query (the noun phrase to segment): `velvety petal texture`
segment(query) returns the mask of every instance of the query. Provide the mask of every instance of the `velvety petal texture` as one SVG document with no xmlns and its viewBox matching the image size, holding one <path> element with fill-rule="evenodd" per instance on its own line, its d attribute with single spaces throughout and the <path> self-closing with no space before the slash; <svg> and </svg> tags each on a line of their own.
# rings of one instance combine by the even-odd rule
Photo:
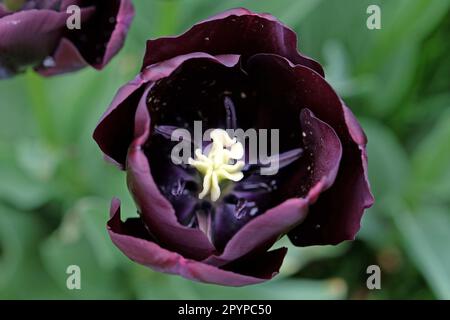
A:
<svg viewBox="0 0 450 320">
<path fill-rule="evenodd" d="M 120 202 L 116 199 L 112 201 L 111 210 L 111 218 L 108 224 L 108 230 L 112 240 L 122 252 L 132 260 L 149 267 L 157 271 L 181 275 L 186 278 L 203 282 L 232 286 L 241 286 L 263 282 L 273 277 L 278 271 L 281 265 L 287 250 L 283 248 L 245 258 L 241 260 L 237 260 L 231 264 L 223 265 L 221 268 L 195 260 L 186 258 L 176 252 L 165 249 L 158 244 L 155 240 L 147 231 L 143 223 L 138 219 L 129 219 L 125 223 L 120 220 Z"/>
<path fill-rule="evenodd" d="M 7 8 L 4 4 L 0 5 L 0 79 L 12 76 L 23 71 L 28 67 L 33 67 L 43 75 L 48 76 L 77 70 L 89 65 L 97 69 L 102 69 L 122 47 L 134 14 L 134 10 L 130 0 L 95 1 L 91 0 L 36 0 L 32 1 L 15 1 L 21 4 L 14 8 Z M 80 29 L 71 29 L 67 28 L 67 22 L 75 12 L 67 9 L 74 5 L 80 7 Z M 15 3 L 13 0 L 7 3 Z"/>
<path fill-rule="evenodd" d="M 119 200 L 113 199 L 108 230 L 114 244 L 130 259 L 158 271 L 179 275 L 192 280 L 230 286 L 240 286 L 267 281 L 277 274 L 286 253 L 286 248 L 272 249 L 278 240 L 286 234 L 295 245 L 335 244 L 354 238 L 359 228 L 362 214 L 373 202 L 367 175 L 366 136 L 353 114 L 327 82 L 320 64 L 298 52 L 296 33 L 270 15 L 253 13 L 243 7 L 224 12 L 197 24 L 180 36 L 149 40 L 141 73 L 133 80 L 121 88 L 98 123 L 93 136 L 106 158 L 126 172 L 128 187 L 137 205 L 139 217 L 121 221 Z M 193 157 L 195 150 L 207 154 L 210 141 L 196 141 L 195 133 L 200 122 L 203 132 L 207 130 L 278 130 L 278 148 L 271 149 L 270 159 L 279 165 L 271 174 L 262 174 L 268 164 L 261 159 L 251 160 L 252 145 L 243 146 L 240 179 L 219 182 L 220 195 L 215 198 L 199 195 L 204 186 L 204 174 L 188 164 L 174 162 L 172 153 L 181 141 L 173 135 L 180 129 L 188 137 L 183 141 Z M 70 45 L 77 41 L 62 43 L 60 50 L 70 52 Z"/>
<path fill-rule="evenodd" d="M 273 53 L 286 57 L 295 63 L 305 65 L 323 74 L 323 69 L 317 62 L 299 53 L 297 47 L 297 38 L 295 32 L 283 24 L 273 16 L 266 14 L 258 14 L 243 8 L 238 8 L 226 11 L 199 23 L 183 34 L 177 37 L 167 37 L 148 41 L 143 67 L 180 55 L 198 51 L 205 52 L 215 55 L 222 54 L 236 54 L 249 56 L 258 53 Z"/>
</svg>

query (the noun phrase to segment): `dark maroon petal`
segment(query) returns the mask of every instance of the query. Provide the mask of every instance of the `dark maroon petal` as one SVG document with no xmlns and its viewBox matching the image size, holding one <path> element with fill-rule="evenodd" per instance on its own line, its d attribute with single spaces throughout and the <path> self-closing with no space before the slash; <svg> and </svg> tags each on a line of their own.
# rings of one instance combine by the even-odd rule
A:
<svg viewBox="0 0 450 320">
<path fill-rule="evenodd" d="M 38 72 L 46 76 L 77 70 L 89 64 L 98 69 L 102 68 L 121 48 L 134 14 L 134 10 L 130 0 L 112 0 L 108 1 L 76 0 L 38 0 L 34 1 L 27 1 L 20 11 L 11 13 L 6 10 L 2 4 L 0 8 L 0 77 L 12 76 L 33 64 Z M 81 7 L 81 29 L 69 30 L 66 26 L 67 17 L 66 8 L 71 5 L 77 5 Z"/>
<path fill-rule="evenodd" d="M 59 42 L 59 43 L 54 51 L 48 53 L 47 58 L 34 68 L 36 72 L 44 76 L 50 76 L 78 70 L 88 65 L 85 59 L 81 54 L 78 49 L 71 41 L 64 37 L 64 32 Z M 90 7 L 86 8 L 82 8 L 80 13 L 81 17 L 81 25 L 83 26 L 88 20 L 93 18 L 95 11 L 95 7 Z M 70 5 L 77 2 L 74 0 L 70 0 Z M 63 30 L 67 33 L 67 27 Z M 63 12 L 66 10 L 65 4 Z"/>
<path fill-rule="evenodd" d="M 119 89 L 111 104 L 100 120 L 93 134 L 93 137 L 107 158 L 117 164 L 123 169 L 125 168 L 126 154 L 134 135 L 134 122 L 136 109 L 145 89 L 144 85 L 145 81 L 139 76 L 137 78 Z"/>
<path fill-rule="evenodd" d="M 144 152 L 143 145 L 146 143 L 150 133 L 150 118 L 148 112 L 146 100 L 146 95 L 143 95 L 136 112 L 135 129 L 135 139 L 129 149 L 127 160 L 127 171 L 128 185 L 131 192 L 141 213 L 142 218 L 152 235 L 167 247 L 178 252 L 184 256 L 195 259 L 207 258 L 215 249 L 201 230 L 189 228 L 182 225 L 178 222 L 174 209 L 168 201 L 161 193 L 154 181 L 147 157 Z M 153 156 L 161 156 L 157 154 Z"/>
<path fill-rule="evenodd" d="M 220 266 L 228 263 L 246 255 L 252 252 L 264 251 L 271 247 L 279 237 L 288 232 L 294 226 L 302 222 L 305 218 L 308 212 L 309 200 L 300 198 L 298 199 L 290 199 L 281 204 L 276 207 L 269 210 L 263 214 L 254 218 L 241 228 L 231 239 L 227 244 L 222 254 L 209 257 L 203 262 Z M 313 196 L 317 191 L 315 188 L 310 195 Z"/>
<path fill-rule="evenodd" d="M 120 221 L 120 202 L 116 199 L 114 199 L 111 206 L 111 218 L 108 224 L 108 231 L 113 242 L 127 257 L 136 262 L 151 268 L 157 271 L 180 275 L 188 279 L 209 283 L 231 286 L 241 286 L 263 282 L 271 278 L 277 273 L 287 250 L 283 248 L 262 254 L 245 261 L 237 261 L 226 266 L 227 270 L 223 270 L 216 267 L 193 260 L 187 259 L 175 252 L 172 252 L 159 246 L 156 242 L 152 241 L 151 236 L 145 234 L 145 228 L 138 225 L 138 220 L 128 221 L 124 223 Z M 248 268 L 253 265 L 256 268 Z M 242 274 L 237 273 L 240 270 Z"/>
<path fill-rule="evenodd" d="M 194 121 L 201 121 L 202 128 L 224 128 L 226 124 L 226 109 L 223 101 L 234 91 L 239 94 L 240 84 L 246 80 L 245 76 L 237 65 L 239 56 L 216 56 L 222 63 L 206 58 L 195 58 L 187 60 L 169 76 L 156 83 L 148 98 L 153 127 L 164 125 L 182 128 L 194 133 Z"/>
<path fill-rule="evenodd" d="M 356 146 L 345 150 L 339 173 L 335 182 L 332 188 L 322 194 L 318 202 L 310 208 L 310 216 L 302 224 L 289 233 L 289 237 L 295 245 L 302 246 L 332 244 L 337 244 L 345 240 L 353 240 L 360 227 L 360 221 L 364 210 L 372 205 L 374 201 L 370 191 L 366 177 L 366 167 L 367 159 L 365 149 L 360 149 Z"/>
<path fill-rule="evenodd" d="M 138 103 L 143 93 L 143 84 L 150 85 L 160 79 L 167 77 L 186 61 L 192 59 L 207 59 L 224 65 L 230 67 L 236 65 L 239 60 L 239 56 L 231 55 L 226 55 L 214 57 L 204 53 L 192 53 L 187 55 L 177 57 L 148 67 L 138 76 L 132 81 L 120 89 L 113 101 L 102 117 L 94 132 L 94 139 L 105 154 L 119 164 L 124 168 L 125 164 L 127 151 L 134 135 L 134 117 Z"/>
<path fill-rule="evenodd" d="M 324 189 L 327 189 L 333 185 L 337 175 L 342 155 L 342 145 L 335 131 L 327 124 L 314 116 L 312 112 L 308 109 L 303 109 L 300 116 L 303 140 L 304 139 L 305 153 L 312 158 L 310 167 L 306 168 L 310 173 L 312 186 L 316 185 L 320 180 L 324 181 Z"/>
<path fill-rule="evenodd" d="M 61 7 L 61 11 L 66 11 L 67 6 L 77 4 L 83 7 L 88 7 L 94 10 L 93 14 L 85 21 L 83 21 L 81 29 L 67 30 L 64 35 L 67 38 L 73 43 L 87 63 L 97 69 L 102 69 L 122 47 L 134 16 L 134 9 L 130 0 L 119 0 L 97 1 L 90 0 L 84 1 L 80 0 L 64 1 Z M 59 73 L 67 71 L 57 64 L 53 68 L 53 73 Z"/>
<path fill-rule="evenodd" d="M 59 11 L 61 2 L 61 0 L 25 0 L 22 6 L 19 10 L 41 9 L 50 9 L 55 11 Z M 21 1 L 17 1 L 13 0 L 13 4 L 15 2 L 20 4 Z"/>
<path fill-rule="evenodd" d="M 257 205 L 262 205 L 258 202 L 252 201 L 251 197 L 253 196 L 258 199 L 268 199 L 268 194 L 266 193 L 264 197 L 255 192 L 256 193 L 234 193 L 226 196 L 224 200 L 217 204 L 212 213 L 211 237 L 215 246 L 219 251 L 223 250 L 227 243 L 238 230 L 252 219 L 256 214 L 258 209 Z M 256 211 L 255 213 L 252 213 L 252 209 Z"/>
<path fill-rule="evenodd" d="M 122 47 L 125 41 L 129 28 L 134 17 L 135 12 L 131 0 L 121 0 L 120 3 L 119 9 L 115 17 L 115 26 L 113 31 L 106 45 L 106 49 L 102 58 L 100 64 L 95 64 L 94 67 L 100 69 L 104 67 L 119 51 Z M 113 20 L 109 16 L 108 21 L 110 24 Z"/>
<path fill-rule="evenodd" d="M 321 196 L 320 201 L 311 207 L 311 218 L 305 220 L 305 222 L 289 234 L 291 240 L 295 245 L 305 246 L 319 244 L 336 244 L 344 240 L 353 240 L 360 227 L 361 216 L 365 208 L 369 208 L 373 204 L 374 199 L 371 193 L 368 179 L 367 158 L 366 147 L 367 139 L 361 127 L 353 115 L 350 109 L 344 105 L 345 121 L 352 138 L 357 144 L 348 146 L 342 160 L 340 170 L 335 183 L 332 188 Z M 331 211 L 336 214 L 330 214 Z"/>
<path fill-rule="evenodd" d="M 62 33 L 66 23 L 66 14 L 50 10 L 28 10 L 6 15 L 0 19 L 0 78 L 10 76 L 21 71 L 28 65 L 38 63 L 44 59 L 56 46 Z"/>
<path fill-rule="evenodd" d="M 179 142 L 174 142 L 170 140 L 170 134 L 167 138 L 158 134 L 152 136 L 149 143 L 150 145 L 145 151 L 153 172 L 152 176 L 165 198 L 172 204 L 179 222 L 183 225 L 191 227 L 195 227 L 195 209 L 198 202 L 198 194 L 201 183 L 196 170 L 192 167 L 187 165 L 179 165 L 174 163 L 171 158 L 171 149 Z"/>
<path fill-rule="evenodd" d="M 219 251 L 223 250 L 229 240 L 246 224 L 257 216 L 263 214 L 269 209 L 278 205 L 289 198 L 284 190 L 279 193 L 279 187 L 291 179 L 294 171 L 295 173 L 295 166 L 288 166 L 301 158 L 302 149 L 295 149 L 279 155 L 279 170 L 277 174 L 273 175 L 260 175 L 261 165 L 250 165 L 244 171 L 244 178 L 238 182 L 234 183 L 232 191 L 221 200 L 215 207 L 212 223 L 212 240 L 215 246 Z"/>
<path fill-rule="evenodd" d="M 221 251 L 232 236 L 245 224 L 256 215 L 253 211 L 257 209 L 257 215 L 263 213 L 268 209 L 275 206 L 290 197 L 304 196 L 312 186 L 324 179 L 324 189 L 328 188 L 334 180 L 339 164 L 341 153 L 340 142 L 332 128 L 307 113 L 301 118 L 306 119 L 304 125 L 309 137 L 304 144 L 310 148 L 309 152 L 314 154 L 311 166 L 316 165 L 318 169 L 314 170 L 303 162 L 298 164 L 304 169 L 300 175 L 290 170 L 278 185 L 287 184 L 288 187 L 282 187 L 288 192 L 281 192 L 282 197 L 276 197 L 264 188 L 263 193 L 255 192 L 246 192 L 243 188 L 251 184 L 265 184 L 269 187 L 273 177 L 265 177 L 267 181 L 262 181 L 260 176 L 254 183 L 250 180 L 256 177 L 249 177 L 236 184 L 237 190 L 217 206 L 213 213 L 212 240 L 217 250 Z M 171 160 L 154 156 L 162 153 L 167 155 L 171 152 L 151 142 L 149 150 L 146 154 L 150 161 L 152 169 L 157 169 L 153 177 L 165 196 L 175 208 L 179 222 L 184 221 L 185 212 L 193 213 L 194 201 L 186 201 L 185 197 L 179 199 L 180 203 L 164 191 L 172 189 L 167 183 L 172 184 L 173 179 L 177 180 L 179 176 L 173 168 L 169 175 L 165 169 L 165 163 Z M 298 117 L 300 112 L 296 111 L 296 127 L 298 132 L 297 136 L 302 137 Z M 178 109 L 185 109 L 186 106 L 178 103 L 176 112 L 182 112 Z M 163 96 L 157 100 L 165 99 L 166 106 L 158 109 L 167 109 L 167 97 Z M 175 87 L 179 86 L 172 77 L 169 82 Z M 183 73 L 176 72 L 183 79 L 188 76 Z M 302 180 L 308 180 L 308 185 L 302 189 L 305 184 Z M 179 116 L 182 120 L 191 115 Z M 236 201 L 230 200 L 233 195 Z M 180 101 L 190 100 L 181 98 Z M 287 178 L 290 183 L 285 183 Z M 242 190 L 238 190 L 242 184 Z M 196 99 L 197 104 L 201 103 Z M 174 116 L 170 118 L 178 118 Z"/>
<path fill-rule="evenodd" d="M 283 262 L 285 256 L 287 252 L 287 248 L 282 247 L 268 252 L 260 253 L 251 255 L 231 262 L 221 267 L 221 269 L 235 272 L 235 273 L 247 275 L 254 277 L 266 279 L 268 280 L 274 277 L 278 272 Z"/>
<path fill-rule="evenodd" d="M 361 146 L 365 146 L 367 143 L 367 137 L 364 132 L 361 126 L 350 109 L 345 105 L 343 101 L 341 101 L 342 103 L 344 114 L 346 124 L 349 132 L 354 142 Z"/>
<path fill-rule="evenodd" d="M 85 61 L 78 50 L 72 42 L 65 38 L 62 38 L 51 59 L 51 64 L 41 65 L 35 68 L 35 71 L 39 73 L 44 76 L 49 76 L 56 75 L 62 73 L 79 70 L 87 65 L 86 61 Z"/>
<path fill-rule="evenodd" d="M 322 195 L 320 201 L 312 207 L 307 219 L 288 235 L 295 245 L 335 244 L 348 239 L 353 239 L 360 226 L 360 221 L 364 210 L 372 205 L 373 199 L 367 179 L 367 161 L 365 145 L 366 141 L 365 136 L 355 119 L 329 84 L 319 74 L 308 68 L 298 65 L 294 65 L 282 57 L 262 54 L 251 58 L 247 66 L 249 72 L 255 78 L 275 80 L 258 83 L 261 90 L 270 91 L 273 96 L 277 96 L 284 106 L 288 108 L 309 108 L 317 118 L 326 123 L 333 128 L 341 141 L 343 150 L 341 163 L 336 181 L 331 189 Z"/>
<path fill-rule="evenodd" d="M 206 52 L 213 55 L 224 54 L 236 54 L 247 56 L 259 53 L 274 53 L 285 57 L 294 63 L 304 65 L 315 70 L 323 76 L 323 69 L 317 62 L 299 53 L 297 47 L 297 38 L 295 32 L 270 15 L 254 13 L 244 8 L 237 8 L 225 12 L 197 24 L 183 34 L 177 37 L 167 37 L 148 41 L 143 67 L 177 56 L 193 52 Z"/>
<path fill-rule="evenodd" d="M 342 146 L 334 130 L 329 126 L 315 117 L 309 109 L 302 109 L 300 119 L 305 155 L 291 166 L 282 168 L 275 176 L 263 176 L 255 174 L 236 183 L 233 193 L 228 196 L 217 206 L 213 221 L 212 241 L 218 250 L 222 250 L 235 233 L 257 215 L 262 214 L 269 208 L 289 198 L 295 198 L 303 195 L 320 182 L 322 191 L 324 191 L 333 185 L 338 171 L 342 153 Z M 299 149 L 283 154 L 282 158 L 290 158 L 290 154 L 297 155 Z M 273 190 L 270 182 L 275 182 L 280 190 Z M 318 197 L 317 193 L 311 203 Z M 281 160 L 286 163 L 286 159 Z"/>
</svg>

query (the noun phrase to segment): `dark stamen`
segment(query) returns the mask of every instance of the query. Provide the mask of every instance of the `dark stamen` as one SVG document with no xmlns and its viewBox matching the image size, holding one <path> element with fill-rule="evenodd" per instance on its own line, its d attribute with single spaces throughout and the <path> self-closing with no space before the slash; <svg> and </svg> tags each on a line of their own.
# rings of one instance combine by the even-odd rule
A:
<svg viewBox="0 0 450 320">
<path fill-rule="evenodd" d="M 279 168 L 281 169 L 287 166 L 292 163 L 298 159 L 302 156 L 304 150 L 301 148 L 297 148 L 281 153 L 279 156 Z"/>
<path fill-rule="evenodd" d="M 226 112 L 226 124 L 227 128 L 234 129 L 238 128 L 237 127 L 236 114 L 235 106 L 230 97 L 226 96 L 224 99 L 224 104 Z"/>
</svg>

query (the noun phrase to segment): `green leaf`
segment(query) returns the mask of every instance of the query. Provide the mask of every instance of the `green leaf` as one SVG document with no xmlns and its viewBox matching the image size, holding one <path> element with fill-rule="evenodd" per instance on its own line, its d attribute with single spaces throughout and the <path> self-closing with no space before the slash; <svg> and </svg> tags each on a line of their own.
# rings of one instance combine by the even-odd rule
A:
<svg viewBox="0 0 450 320">
<path fill-rule="evenodd" d="M 98 263 L 104 269 L 114 269 L 122 259 L 122 254 L 116 249 L 109 236 L 106 229 L 106 223 L 109 218 L 109 213 L 108 209 L 111 201 L 93 197 L 88 198 L 80 199 L 72 209 L 70 214 L 79 215 L 81 222 L 81 226 L 88 241 L 92 247 Z"/>
<path fill-rule="evenodd" d="M 309 14 L 315 9 L 316 9 L 319 4 L 323 2 L 322 0 L 309 0 L 299 1 L 295 0 L 288 3 L 284 4 L 282 9 L 278 15 L 277 13 L 277 17 L 288 26 L 292 28 L 296 28 L 305 17 Z M 260 3 L 262 2 L 258 1 Z"/>
<path fill-rule="evenodd" d="M 0 142 L 9 143 L 15 140 L 18 136 L 23 137 L 32 135 L 36 130 L 36 126 L 31 111 L 28 98 L 24 93 L 24 89 L 25 85 L 23 76 L 18 76 L 12 79 L 4 80 L 0 81 L 0 95 L 1 99 L 0 108 Z"/>
<path fill-rule="evenodd" d="M 361 122 L 368 138 L 368 143 L 367 147 L 369 160 L 369 178 L 373 192 L 378 201 L 383 199 L 383 195 L 394 194 L 398 196 L 402 195 L 408 183 L 410 172 L 410 165 L 407 154 L 395 135 L 392 130 L 379 122 L 362 117 Z"/>
<path fill-rule="evenodd" d="M 289 241 L 287 237 L 284 237 L 276 243 L 275 247 L 288 247 L 288 252 L 281 267 L 279 277 L 287 277 L 295 274 L 308 264 L 312 262 L 339 257 L 347 252 L 349 248 L 350 243 L 344 243 L 334 246 L 329 245 L 325 246 L 296 247 Z"/>
<path fill-rule="evenodd" d="M 401 205 L 392 202 L 391 211 L 394 219 L 404 241 L 404 245 L 410 257 L 416 264 L 438 298 L 443 299 L 450 299 L 450 252 L 447 247 L 450 242 L 450 213 L 447 207 L 443 207 L 430 205 L 428 206 L 424 205 L 417 213 L 413 213 Z"/>
<path fill-rule="evenodd" d="M 408 96 L 410 88 L 414 85 L 414 81 L 416 80 L 418 55 L 420 50 L 419 44 L 408 42 L 396 49 L 396 50 L 389 59 L 385 60 L 384 63 L 377 72 L 376 79 L 371 94 L 371 101 L 370 101 L 372 112 L 377 115 L 384 115 L 389 114 L 395 107 L 402 107 L 402 105 L 408 103 L 410 97 Z M 383 94 L 379 94 L 381 90 Z"/>
<path fill-rule="evenodd" d="M 2 292 L 6 286 L 14 276 L 18 268 L 23 257 L 24 245 L 24 239 L 20 237 L 20 233 L 16 232 L 16 230 L 20 230 L 25 231 L 31 227 L 30 225 L 24 228 L 24 221 L 21 215 L 12 210 L 0 205 L 0 281 L 0 292 Z"/>
<path fill-rule="evenodd" d="M 389 245 L 393 240 L 393 233 L 395 230 L 389 220 L 389 216 L 383 205 L 387 201 L 389 197 L 402 198 L 409 183 L 410 169 L 409 159 L 403 147 L 392 130 L 379 122 L 375 120 L 370 120 L 362 117 L 361 122 L 368 138 L 367 148 L 369 163 L 369 180 L 376 200 L 374 206 L 365 213 L 362 220 L 361 227 L 358 237 L 370 243 L 372 247 L 379 248 Z"/>
<path fill-rule="evenodd" d="M 450 5 L 450 1 L 432 0 L 417 0 L 413 1 L 407 0 L 401 0 L 393 2 L 384 1 L 381 5 L 382 19 L 382 29 L 377 31 L 377 39 L 370 53 L 367 57 L 365 67 L 372 71 L 376 70 L 388 60 L 390 55 L 394 54 L 400 50 L 398 49 L 405 46 L 409 47 L 412 44 L 419 45 L 422 40 L 440 23 L 447 13 Z"/>
<path fill-rule="evenodd" d="M 51 199 L 54 193 L 53 192 L 51 183 L 45 180 L 41 180 L 36 177 L 34 177 L 21 167 L 19 161 L 16 157 L 15 150 L 4 145 L 0 145 L 0 174 L 2 182 L 0 184 L 0 199 L 12 204 L 17 208 L 25 210 L 39 207 Z"/>
<path fill-rule="evenodd" d="M 120 275 L 116 259 L 124 259 L 116 250 L 114 246 L 108 239 L 106 228 L 106 219 L 102 220 L 98 215 L 105 218 L 105 213 L 93 212 L 99 207 L 103 206 L 101 201 L 85 199 L 78 203 L 65 217 L 62 226 L 42 244 L 40 250 L 44 265 L 59 287 L 73 298 L 81 299 L 116 299 L 128 297 L 130 293 L 126 290 L 126 281 Z M 66 271 L 69 265 L 79 266 L 81 270 L 81 290 L 70 290 L 66 288 L 66 282 L 68 275 Z"/>
<path fill-rule="evenodd" d="M 427 198 L 430 194 L 439 193 L 450 194 L 450 190 L 448 182 L 448 178 L 450 174 L 450 150 L 449 146 L 450 136 L 450 111 L 448 111 L 442 114 L 439 121 L 430 132 L 417 147 L 414 152 L 412 159 L 413 169 L 413 184 L 410 189 L 410 197 L 415 200 L 423 198 Z"/>
<path fill-rule="evenodd" d="M 52 299 L 65 297 L 64 293 L 56 287 L 40 264 L 39 256 L 37 254 L 37 247 L 45 231 L 44 224 L 40 221 L 36 215 L 19 211 L 0 205 L 0 299 L 34 299 L 38 298 L 45 299 L 47 298 Z"/>
<path fill-rule="evenodd" d="M 182 278 L 178 276 L 161 274 L 156 273 L 138 265 L 134 270 L 133 277 L 133 285 L 139 299 L 236 299 L 240 300 L 245 299 L 267 300 L 271 299 L 280 300 L 313 299 L 341 299 L 345 297 L 347 292 L 347 286 L 344 280 L 338 278 L 326 280 L 295 280 L 275 279 L 262 284 L 236 288 L 199 283 Z"/>
<path fill-rule="evenodd" d="M 373 85 L 373 76 L 362 76 L 355 78 L 351 78 L 351 67 L 349 54 L 342 42 L 332 39 L 334 40 L 328 40 L 324 45 L 323 52 L 324 62 L 324 68 L 326 71 L 326 78 L 339 95 L 344 98 L 359 95 L 363 93 L 367 93 Z"/>
<path fill-rule="evenodd" d="M 56 132 L 54 115 L 49 104 L 47 92 L 48 92 L 45 87 L 44 80 L 40 76 L 35 74 L 31 69 L 26 74 L 26 87 L 30 101 L 29 106 L 33 113 L 35 119 L 42 138 L 48 143 L 53 145 L 57 143 L 58 139 Z"/>
</svg>

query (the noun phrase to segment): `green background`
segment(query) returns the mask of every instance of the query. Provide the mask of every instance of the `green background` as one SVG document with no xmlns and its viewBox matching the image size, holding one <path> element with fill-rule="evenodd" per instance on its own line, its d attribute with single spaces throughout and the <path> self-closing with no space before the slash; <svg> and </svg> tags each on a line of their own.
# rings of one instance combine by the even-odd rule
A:
<svg viewBox="0 0 450 320">
<path fill-rule="evenodd" d="M 102 72 L 86 69 L 77 73 L 46 79 L 29 72 L 9 80 L 0 81 L 0 298 L 58 298 L 69 299 L 130 298 L 149 299 L 168 298 L 207 299 L 211 298 L 288 299 L 375 299 L 398 298 L 450 299 L 450 54 L 450 27 L 449 0 L 350 1 L 292 0 L 208 1 L 204 0 L 164 1 L 134 0 L 137 14 L 123 50 Z M 242 288 L 229 288 L 195 283 L 173 276 L 156 273 L 125 258 L 110 241 L 105 228 L 111 197 L 121 197 L 124 215 L 133 216 L 136 210 L 126 189 L 125 174 L 104 161 L 91 136 L 96 123 L 119 87 L 134 77 L 141 63 L 146 39 L 179 33 L 197 21 L 220 11 L 242 5 L 256 11 L 272 13 L 298 32 L 302 52 L 317 59 L 324 65 L 327 77 L 361 121 L 369 139 L 368 147 L 370 179 L 377 202 L 365 215 L 356 241 L 334 246 L 299 248 L 291 247 L 280 275 L 270 283 Z M 377 263 L 382 269 L 382 289 L 370 291 L 366 287 L 366 267 Z M 72 264 L 81 266 L 82 289 L 70 291 L 66 287 L 66 267 Z M 366 26 L 368 4 L 380 4 L 382 16 L 382 30 L 368 30 Z"/>
</svg>

